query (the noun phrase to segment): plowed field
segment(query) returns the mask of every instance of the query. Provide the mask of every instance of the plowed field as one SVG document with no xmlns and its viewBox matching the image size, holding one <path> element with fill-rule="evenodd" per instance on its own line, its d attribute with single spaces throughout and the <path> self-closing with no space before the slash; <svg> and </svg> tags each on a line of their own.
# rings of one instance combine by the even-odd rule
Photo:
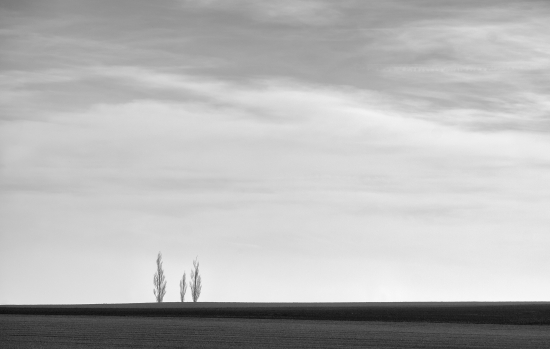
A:
<svg viewBox="0 0 550 349">
<path fill-rule="evenodd" d="M 89 316 L 29 315 L 0 315 L 0 347 L 5 349 L 14 348 L 379 348 L 482 348 L 509 349 L 550 348 L 550 330 L 547 326 L 431 323 L 405 323 L 310 320 L 303 320 L 206 318 Z"/>
<path fill-rule="evenodd" d="M 0 306 L 0 348 L 379 348 L 451 348 L 550 349 L 550 303 L 285 303 L 174 303 L 144 304 L 23 306 Z"/>
</svg>

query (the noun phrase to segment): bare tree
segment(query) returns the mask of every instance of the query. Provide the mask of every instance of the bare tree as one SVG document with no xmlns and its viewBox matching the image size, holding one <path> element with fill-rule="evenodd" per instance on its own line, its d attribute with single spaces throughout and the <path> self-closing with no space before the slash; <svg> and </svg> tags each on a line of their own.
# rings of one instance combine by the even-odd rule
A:
<svg viewBox="0 0 550 349">
<path fill-rule="evenodd" d="M 162 265 L 162 255 L 159 251 L 156 262 L 157 266 L 157 270 L 154 276 L 154 293 L 157 302 L 161 303 L 166 292 L 166 282 Z"/>
<path fill-rule="evenodd" d="M 189 283 L 190 288 L 191 290 L 191 294 L 193 301 L 193 302 L 197 302 L 200 296 L 201 291 L 202 287 L 201 277 L 199 274 L 199 263 L 197 259 L 198 257 L 193 261 L 193 268 L 191 272 L 191 279 Z"/>
<path fill-rule="evenodd" d="M 180 282 L 180 296 L 181 302 L 184 302 L 184 298 L 187 290 L 186 275 L 185 271 L 182 278 L 182 279 Z"/>
</svg>

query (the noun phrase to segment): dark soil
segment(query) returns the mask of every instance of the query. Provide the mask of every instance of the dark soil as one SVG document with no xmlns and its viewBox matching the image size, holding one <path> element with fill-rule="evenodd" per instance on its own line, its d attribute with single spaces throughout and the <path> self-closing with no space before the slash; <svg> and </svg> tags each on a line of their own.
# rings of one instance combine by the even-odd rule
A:
<svg viewBox="0 0 550 349">
<path fill-rule="evenodd" d="M 159 303 L 72 305 L 8 305 L 0 306 L 0 314 L 51 315 L 83 315 L 106 316 L 219 318 L 271 319 L 318 320 L 409 322 L 491 324 L 524 325 L 550 325 L 550 302 L 531 303 L 513 302 L 464 302 L 450 303 L 442 302 L 440 303 Z"/>
<path fill-rule="evenodd" d="M 220 318 L 160 317 L 78 316 L 0 315 L 0 349 L 30 349 L 129 348 L 187 348 L 267 349 L 292 348 L 324 349 L 341 348 L 374 349 L 462 349 L 466 348 L 503 349 L 536 349 L 549 348 L 550 332 L 546 326 L 404 322 L 334 321 Z"/>
</svg>

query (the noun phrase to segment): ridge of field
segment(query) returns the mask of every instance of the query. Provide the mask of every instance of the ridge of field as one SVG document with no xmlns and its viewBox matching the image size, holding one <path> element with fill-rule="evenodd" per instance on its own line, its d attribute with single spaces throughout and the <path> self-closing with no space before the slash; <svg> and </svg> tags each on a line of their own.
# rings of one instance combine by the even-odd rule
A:
<svg viewBox="0 0 550 349">
<path fill-rule="evenodd" d="M 350 321 L 418 322 L 488 324 L 525 325 L 550 325 L 550 302 L 444 302 L 368 303 L 225 303 L 211 302 L 191 303 L 172 302 L 168 303 L 95 304 L 55 305 L 0 305 L 0 314 L 43 315 L 78 315 L 111 316 L 169 317 L 220 318 L 315 320 Z"/>
</svg>

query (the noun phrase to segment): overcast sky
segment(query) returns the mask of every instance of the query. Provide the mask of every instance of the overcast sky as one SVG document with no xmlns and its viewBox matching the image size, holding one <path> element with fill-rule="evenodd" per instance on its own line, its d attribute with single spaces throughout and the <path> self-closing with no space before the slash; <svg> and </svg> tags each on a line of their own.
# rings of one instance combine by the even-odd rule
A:
<svg viewBox="0 0 550 349">
<path fill-rule="evenodd" d="M 162 1 L 0 0 L 0 300 L 1 304 L 152 302 L 156 254 L 162 250 L 168 285 L 165 301 L 179 301 L 178 281 L 197 255 L 203 276 L 202 301 L 460 301 L 549 300 L 550 292 L 550 3 L 546 0 L 448 0 L 278 0 L 168 0 Z"/>
</svg>

